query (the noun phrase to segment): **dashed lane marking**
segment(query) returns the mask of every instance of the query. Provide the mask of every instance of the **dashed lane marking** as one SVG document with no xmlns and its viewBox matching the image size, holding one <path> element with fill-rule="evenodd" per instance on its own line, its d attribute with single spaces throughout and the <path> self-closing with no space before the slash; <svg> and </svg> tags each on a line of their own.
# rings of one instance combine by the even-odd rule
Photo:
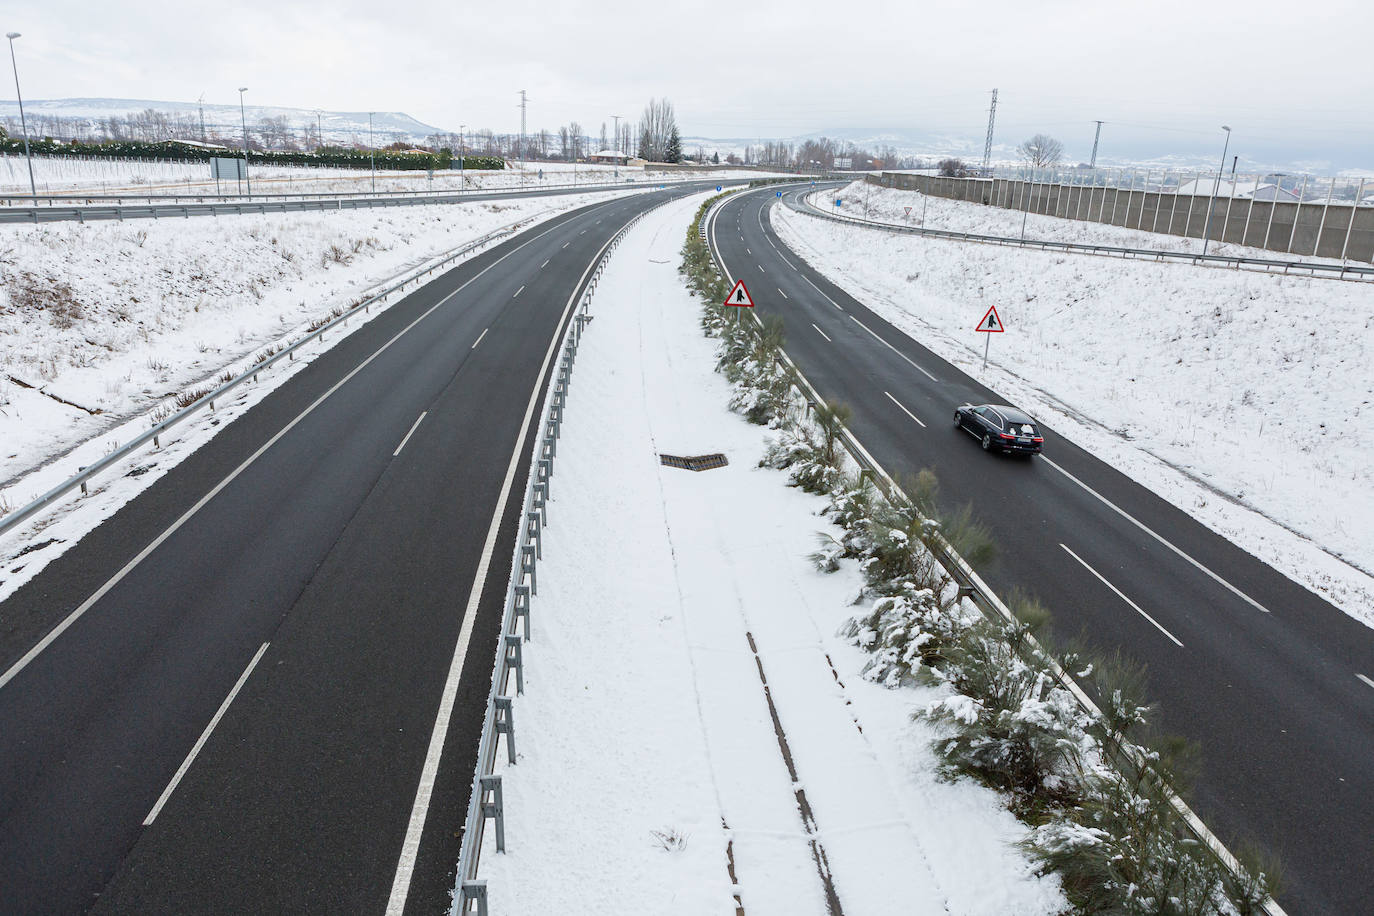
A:
<svg viewBox="0 0 1374 916">
<path fill-rule="evenodd" d="M 1147 620 L 1168 638 L 1181 648 L 1183 644 L 1169 631 L 1092 567 L 1062 542 L 1060 545 L 1065 551 L 1139 614 Z"/>
<path fill-rule="evenodd" d="M 913 420 L 923 428 L 927 428 L 927 425 L 899 401 L 888 391 L 883 393 L 897 406 Z"/>
</svg>

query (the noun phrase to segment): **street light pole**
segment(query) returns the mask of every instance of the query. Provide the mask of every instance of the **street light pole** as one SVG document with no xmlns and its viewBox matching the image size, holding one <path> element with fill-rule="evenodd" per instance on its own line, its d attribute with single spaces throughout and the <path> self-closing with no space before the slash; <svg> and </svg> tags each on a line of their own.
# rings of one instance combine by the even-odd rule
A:
<svg viewBox="0 0 1374 916">
<path fill-rule="evenodd" d="M 614 177 L 618 184 L 618 167 L 620 151 L 620 142 L 621 138 L 620 134 L 619 125 L 620 116 L 613 115 L 612 117 L 615 123 L 615 148 L 613 149 Z"/>
<path fill-rule="evenodd" d="M 241 116 L 241 121 L 243 136 L 244 162 L 244 176 L 247 187 L 248 197 L 251 201 L 251 180 L 248 169 L 249 150 L 243 94 L 247 91 L 247 87 L 240 87 L 238 90 L 240 94 Z"/>
<path fill-rule="evenodd" d="M 18 100 L 21 117 L 21 129 L 24 135 L 24 145 L 31 186 L 31 193 L 36 205 L 37 201 L 36 188 L 32 165 L 32 160 L 24 113 L 17 72 L 17 66 L 13 44 L 15 38 L 21 37 L 20 33 L 9 31 L 8 36 L 16 87 L 16 93 Z"/>
<path fill-rule="evenodd" d="M 1206 256 L 1210 238 L 1210 225 L 1221 178 L 1224 171 L 1224 165 L 1229 146 L 1229 139 L 1231 131 L 1231 127 L 1223 125 L 1222 129 L 1227 133 L 1212 196 L 1209 202 L 1208 212 L 1204 230 L 1204 242 L 1202 254 Z M 1232 193 L 1234 194 L 1234 185 Z"/>
<path fill-rule="evenodd" d="M 465 190 L 465 174 L 464 147 L 465 143 L 464 136 L 465 124 L 460 124 L 460 131 L 459 153 L 460 175 L 460 190 Z"/>
<path fill-rule="evenodd" d="M 372 193 L 376 194 L 375 177 L 376 179 L 375 162 L 375 147 L 373 141 L 373 112 L 369 112 L 369 147 L 371 166 L 371 183 Z"/>
</svg>

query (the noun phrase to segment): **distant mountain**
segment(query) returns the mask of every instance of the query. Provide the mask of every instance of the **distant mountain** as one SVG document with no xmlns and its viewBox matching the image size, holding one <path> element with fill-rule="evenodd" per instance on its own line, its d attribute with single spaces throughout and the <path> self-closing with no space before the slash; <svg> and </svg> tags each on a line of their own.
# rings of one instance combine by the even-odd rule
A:
<svg viewBox="0 0 1374 916">
<path fill-rule="evenodd" d="M 83 120 L 93 127 L 101 119 L 138 113 L 151 109 L 181 118 L 192 118 L 198 126 L 202 108 L 207 131 L 232 132 L 242 128 L 239 105 L 156 100 L 90 98 L 25 100 L 24 114 L 35 121 L 35 127 L 41 126 L 45 117 Z M 320 127 L 325 142 L 345 142 L 368 135 L 369 112 L 318 111 L 313 109 L 245 104 L 243 114 L 250 128 L 255 128 L 263 118 L 286 118 L 289 127 L 297 131 L 307 125 Z M 372 113 L 373 138 L 387 142 L 419 142 L 442 129 L 423 123 L 405 113 L 392 111 Z M 18 103 L 12 100 L 0 100 L 0 118 L 19 117 Z"/>
</svg>

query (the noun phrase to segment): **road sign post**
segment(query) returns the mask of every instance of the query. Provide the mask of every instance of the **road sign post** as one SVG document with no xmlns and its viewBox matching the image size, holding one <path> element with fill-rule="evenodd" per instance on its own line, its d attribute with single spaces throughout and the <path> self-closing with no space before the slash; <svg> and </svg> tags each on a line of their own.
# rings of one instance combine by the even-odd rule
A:
<svg viewBox="0 0 1374 916">
<path fill-rule="evenodd" d="M 723 306 L 739 308 L 754 308 L 754 303 L 742 279 L 737 281 L 735 285 L 723 303 Z M 743 322 L 742 312 L 737 312 L 737 320 Z"/>
<path fill-rule="evenodd" d="M 986 370 L 991 333 L 1005 333 L 1004 325 L 994 306 L 991 306 L 976 327 L 976 331 L 989 335 L 985 339 L 985 351 L 983 360 L 982 371 Z"/>
</svg>

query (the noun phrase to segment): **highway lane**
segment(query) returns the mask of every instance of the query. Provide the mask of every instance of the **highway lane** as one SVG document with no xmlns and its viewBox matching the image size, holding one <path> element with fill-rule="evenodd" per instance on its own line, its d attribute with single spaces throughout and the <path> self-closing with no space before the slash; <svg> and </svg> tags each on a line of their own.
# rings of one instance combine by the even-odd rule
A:
<svg viewBox="0 0 1374 916">
<path fill-rule="evenodd" d="M 774 191 L 744 193 L 719 209 L 710 239 L 732 275 L 745 280 L 761 315 L 780 315 L 786 323 L 788 353 L 826 399 L 846 403 L 855 411 L 851 427 L 877 461 L 894 477 L 933 467 L 948 505 L 971 500 L 1002 549 L 1000 561 L 986 578 L 1000 593 L 1021 584 L 1043 598 L 1054 613 L 1058 632 L 1106 649 L 1120 648 L 1149 667 L 1151 698 L 1161 702 L 1165 729 L 1201 742 L 1204 768 L 1195 793 L 1198 810 L 1223 839 L 1246 836 L 1281 854 L 1288 888 L 1280 900 L 1295 912 L 1358 912 L 1374 892 L 1374 864 L 1367 848 L 1374 821 L 1374 689 L 1356 676 L 1374 669 L 1374 639 L 1368 629 L 1048 429 L 1045 458 L 1027 462 L 983 453 L 970 435 L 953 430 L 952 411 L 959 403 L 1003 400 L 894 328 L 814 271 L 774 235 L 768 218 Z"/>
<path fill-rule="evenodd" d="M 449 271 L 356 331 L 254 407 L 0 606 L 0 665 L 5 671 L 62 617 L 96 593 L 99 600 L 0 691 L 0 880 L 6 912 L 375 912 L 387 905 L 442 689 L 471 589 L 483 588 L 469 657 L 414 870 L 407 912 L 437 912 L 447 904 L 487 692 L 521 489 L 498 506 L 500 484 L 511 468 L 522 482 L 529 462 L 522 421 L 549 345 L 598 251 L 633 214 L 682 189 L 594 204 L 541 225 Z M 500 532 L 486 583 L 473 582 L 491 526 Z M 101 588 L 150 545 L 156 546 L 101 595 Z"/>
</svg>

